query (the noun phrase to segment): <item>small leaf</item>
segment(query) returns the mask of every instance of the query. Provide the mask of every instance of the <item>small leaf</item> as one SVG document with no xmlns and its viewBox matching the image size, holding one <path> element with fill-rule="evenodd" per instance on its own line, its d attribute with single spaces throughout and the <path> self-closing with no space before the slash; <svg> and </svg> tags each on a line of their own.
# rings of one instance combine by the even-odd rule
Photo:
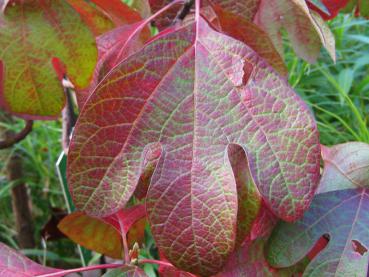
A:
<svg viewBox="0 0 369 277">
<path fill-rule="evenodd" d="M 140 268 L 135 266 L 124 266 L 124 267 L 111 270 L 104 274 L 102 277 L 147 277 L 146 273 Z"/>
<path fill-rule="evenodd" d="M 50 119 L 58 116 L 63 108 L 65 99 L 61 84 L 53 70 L 51 59 L 56 56 L 66 65 L 68 76 L 77 87 L 84 87 L 88 85 L 94 69 L 97 58 L 97 51 L 93 35 L 84 24 L 77 13 L 64 0 L 49 0 L 41 1 L 32 0 L 28 1 L 14 1 L 14 5 L 8 5 L 5 14 L 0 14 L 0 49 L 6 49 L 0 53 L 0 58 L 3 62 L 5 67 L 4 90 L 0 95 L 0 103 L 3 107 L 20 116 L 32 119 Z"/>
<path fill-rule="evenodd" d="M 258 12 L 255 18 L 256 23 L 266 32 L 268 33 L 279 53 L 283 56 L 283 47 L 281 34 L 281 30 L 285 29 L 292 44 L 293 48 L 298 56 L 313 64 L 317 59 L 322 45 L 327 49 L 331 57 L 335 62 L 335 50 L 334 37 L 330 30 L 325 24 L 323 20 L 314 12 L 310 12 L 304 0 L 261 0 Z"/>
<path fill-rule="evenodd" d="M 0 243 L 0 275 L 6 277 L 4 276 L 11 277 L 29 277 L 41 275 L 43 274 L 54 273 L 62 270 L 42 266 L 38 264 L 2 243 Z"/>
<path fill-rule="evenodd" d="M 58 228 L 73 241 L 89 249 L 116 259 L 122 258 L 122 242 L 119 224 L 113 216 L 103 219 L 103 220 L 91 217 L 81 212 L 75 212 L 65 217 L 59 224 Z M 144 209 L 143 205 L 137 206 L 122 212 L 124 222 L 125 232 L 128 233 L 127 238 L 129 247 L 132 247 L 135 242 L 142 243 L 144 238 L 144 231 L 146 222 Z"/>
<path fill-rule="evenodd" d="M 303 276 L 326 276 L 328 275 L 340 277 L 349 276 L 367 276 L 369 262 L 368 258 L 369 236 L 369 231 L 367 227 L 367 223 L 369 219 L 369 195 L 367 190 L 363 189 L 352 189 L 348 190 L 332 191 L 316 195 L 310 209 L 305 213 L 303 218 L 295 223 L 285 223 L 281 222 L 275 229 L 270 239 L 267 251 L 267 257 L 272 266 L 279 267 L 287 267 L 296 263 L 309 252 L 322 235 L 329 234 L 330 239 L 327 246 L 311 261 L 305 271 Z"/>
<path fill-rule="evenodd" d="M 91 217 L 81 212 L 74 212 L 66 217 L 59 223 L 58 228 L 68 237 L 76 243 L 86 248 L 108 256 L 117 259 L 122 258 L 122 245 L 121 236 L 118 230 L 117 230 L 112 226 L 96 218 Z"/>
<path fill-rule="evenodd" d="M 238 203 L 237 187 L 231 165 L 226 150 L 231 143 L 243 148 L 249 163 L 250 172 L 264 202 L 278 216 L 289 221 L 298 219 L 308 207 L 318 182 L 319 174 L 320 151 L 316 126 L 308 108 L 279 75 L 251 49 L 239 41 L 212 30 L 202 17 L 198 22 L 183 26 L 174 31 L 162 34 L 114 68 L 98 86 L 85 105 L 80 115 L 71 144 L 68 157 L 68 181 L 75 204 L 81 209 L 96 217 L 112 214 L 125 205 L 134 192 L 142 174 L 147 149 L 161 145 L 161 155 L 151 180 L 146 202 L 149 221 L 158 247 L 175 266 L 189 272 L 206 276 L 218 272 L 235 246 Z"/>
<path fill-rule="evenodd" d="M 355 188 L 369 188 L 369 145 L 361 142 L 352 142 L 338 145 L 331 147 L 327 147 L 323 146 L 322 156 L 324 161 L 324 169 L 320 184 L 318 188 L 318 192 L 321 193 L 336 190 Z"/>
</svg>

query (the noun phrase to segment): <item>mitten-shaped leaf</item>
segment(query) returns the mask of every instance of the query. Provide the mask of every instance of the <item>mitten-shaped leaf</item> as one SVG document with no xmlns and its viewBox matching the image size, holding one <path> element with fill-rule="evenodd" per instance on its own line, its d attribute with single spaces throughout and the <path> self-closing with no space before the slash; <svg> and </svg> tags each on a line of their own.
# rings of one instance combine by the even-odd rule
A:
<svg viewBox="0 0 369 277">
<path fill-rule="evenodd" d="M 4 88 L 0 95 L 0 104 L 14 113 L 27 118 L 48 118 L 58 116 L 64 105 L 64 94 L 59 80 L 53 70 L 51 61 L 53 57 L 59 58 L 66 64 L 68 76 L 77 87 L 86 87 L 89 83 L 97 58 L 97 51 L 93 35 L 85 25 L 76 11 L 64 1 L 60 0 L 26 1 L 17 0 L 7 7 L 5 13 L 0 15 L 0 58 L 3 62 L 5 67 Z"/>
<path fill-rule="evenodd" d="M 281 32 L 282 28 L 286 30 L 289 38 L 296 53 L 301 57 L 307 61 L 313 63 L 317 60 L 322 45 L 326 48 L 333 60 L 335 60 L 335 43 L 333 35 L 320 16 L 309 10 L 307 5 L 304 0 L 260 0 L 260 6 L 257 14 L 255 18 L 256 23 L 268 33 L 274 44 L 282 56 L 283 54 L 283 48 Z"/>
<path fill-rule="evenodd" d="M 161 146 L 161 154 L 151 180 L 147 196 L 147 210 L 153 233 L 158 246 L 169 260 L 179 268 L 203 275 L 209 275 L 218 271 L 234 247 L 237 216 L 237 187 L 227 151 L 230 144 L 240 145 L 247 156 L 251 175 L 265 203 L 282 219 L 291 220 L 298 218 L 309 205 L 318 181 L 320 155 L 316 125 L 307 107 L 280 76 L 262 59 L 243 43 L 212 30 L 201 17 L 198 22 L 184 26 L 175 31 L 164 34 L 114 68 L 100 84 L 84 106 L 76 127 L 69 154 L 68 175 L 71 192 L 77 206 L 93 215 L 104 216 L 113 213 L 126 204 L 133 193 L 143 171 L 144 155 L 153 147 Z"/>
<path fill-rule="evenodd" d="M 324 161 L 324 172 L 317 192 L 326 192 L 336 190 L 355 188 L 369 188 L 369 145 L 364 143 L 356 142 L 347 143 L 338 145 L 331 147 L 322 146 L 322 157 Z"/>
<path fill-rule="evenodd" d="M 367 223 L 369 219 L 369 195 L 367 190 L 363 189 L 351 189 L 347 190 L 334 191 L 318 194 L 313 201 L 312 205 L 302 219 L 293 224 L 285 223 L 280 223 L 274 231 L 271 237 L 268 248 L 268 259 L 272 266 L 279 267 L 287 267 L 296 263 L 310 251 L 322 235 L 328 234 L 330 238 L 328 244 L 310 263 L 306 269 L 303 276 L 360 276 L 364 277 L 367 276 L 369 260 L 368 261 L 369 231 Z"/>
</svg>

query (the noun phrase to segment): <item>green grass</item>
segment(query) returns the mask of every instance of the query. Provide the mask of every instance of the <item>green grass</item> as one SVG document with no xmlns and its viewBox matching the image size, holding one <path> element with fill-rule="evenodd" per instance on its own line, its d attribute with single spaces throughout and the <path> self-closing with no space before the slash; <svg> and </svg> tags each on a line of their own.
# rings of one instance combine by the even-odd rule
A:
<svg viewBox="0 0 369 277">
<path fill-rule="evenodd" d="M 360 141 L 369 143 L 369 38 L 369 21 L 358 18 L 354 18 L 348 15 L 341 15 L 329 24 L 336 38 L 337 61 L 335 65 L 324 49 L 320 58 L 316 64 L 310 65 L 304 62 L 299 59 L 289 51 L 286 57 L 287 62 L 290 72 L 289 81 L 291 85 L 304 99 L 314 111 L 317 121 L 321 137 L 321 143 L 327 145 L 332 145 L 349 141 Z"/>
</svg>

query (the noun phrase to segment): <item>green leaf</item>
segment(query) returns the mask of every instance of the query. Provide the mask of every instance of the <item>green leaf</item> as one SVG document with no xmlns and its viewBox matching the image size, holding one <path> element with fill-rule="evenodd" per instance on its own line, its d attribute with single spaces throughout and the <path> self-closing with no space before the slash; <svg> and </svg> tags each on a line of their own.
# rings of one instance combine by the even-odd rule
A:
<svg viewBox="0 0 369 277">
<path fill-rule="evenodd" d="M 64 106 L 65 99 L 61 83 L 53 69 L 51 60 L 55 57 L 61 60 L 66 66 L 68 76 L 76 87 L 85 87 L 89 84 L 97 59 L 97 52 L 94 37 L 75 10 L 63 0 L 46 0 L 42 1 L 30 0 L 28 1 L 14 1 L 14 5 L 8 6 L 5 13 L 0 15 L 0 58 L 3 62 L 5 67 L 4 90 L 0 92 L 0 104 L 5 107 L 13 113 L 25 118 L 38 119 L 47 119 L 57 117 Z"/>
</svg>

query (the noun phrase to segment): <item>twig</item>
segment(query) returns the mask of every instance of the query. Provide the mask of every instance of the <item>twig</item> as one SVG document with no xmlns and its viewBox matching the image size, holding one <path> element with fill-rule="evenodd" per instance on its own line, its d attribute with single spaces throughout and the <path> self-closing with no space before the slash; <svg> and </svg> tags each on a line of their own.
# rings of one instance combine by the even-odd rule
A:
<svg viewBox="0 0 369 277">
<path fill-rule="evenodd" d="M 0 141 L 0 149 L 5 149 L 10 147 L 24 139 L 32 130 L 33 126 L 33 121 L 31 120 L 27 120 L 26 123 L 25 127 L 23 128 L 21 132 L 11 135 L 2 141 Z"/>
<path fill-rule="evenodd" d="M 195 1 L 196 0 L 187 0 L 184 4 L 182 8 L 177 14 L 172 23 L 172 25 L 175 25 L 180 22 L 184 20 L 184 19 L 190 12 L 193 5 Z"/>
</svg>

